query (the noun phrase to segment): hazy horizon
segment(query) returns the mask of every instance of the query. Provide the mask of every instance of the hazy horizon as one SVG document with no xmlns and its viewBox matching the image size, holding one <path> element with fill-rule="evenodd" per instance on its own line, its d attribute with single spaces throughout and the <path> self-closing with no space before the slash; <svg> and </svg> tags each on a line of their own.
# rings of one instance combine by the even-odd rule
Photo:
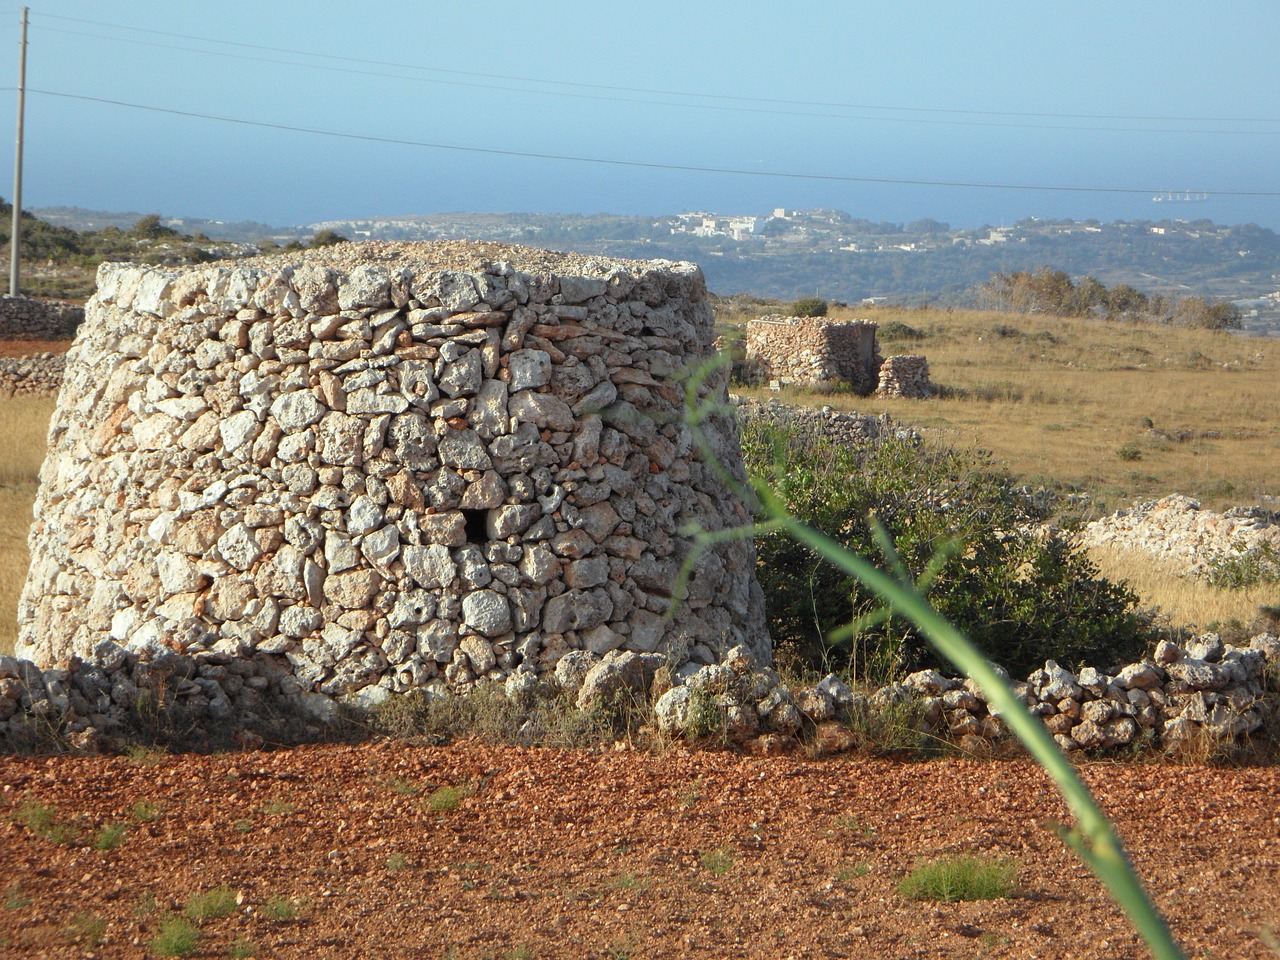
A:
<svg viewBox="0 0 1280 960">
<path fill-rule="evenodd" d="M 27 78 L 24 208 L 70 206 L 294 226 L 328 220 L 459 212 L 657 215 L 696 210 L 746 214 L 824 206 L 877 222 L 934 218 L 958 228 L 1039 219 L 1207 219 L 1280 228 L 1280 192 L 1275 181 L 1280 65 L 1270 49 L 1280 9 L 1259 0 L 1218 4 L 1115 5 L 1089 0 L 1056 10 L 1003 1 L 960 7 L 938 2 L 765 4 L 746 18 L 737 7 L 656 0 L 644 6 L 566 0 L 550 8 L 497 0 L 480 13 L 459 6 L 429 11 L 391 0 L 340 15 L 297 0 L 235 0 L 189 8 L 153 0 L 52 0 L 32 9 Z M 13 9 L 0 23 L 0 76 L 16 77 L 20 14 Z M 1206 203 L 1152 203 L 1160 191 L 1208 192 Z M 0 124 L 15 125 L 13 88 L 0 102 Z M 0 192 L 8 197 L 12 166 L 0 167 Z"/>
</svg>

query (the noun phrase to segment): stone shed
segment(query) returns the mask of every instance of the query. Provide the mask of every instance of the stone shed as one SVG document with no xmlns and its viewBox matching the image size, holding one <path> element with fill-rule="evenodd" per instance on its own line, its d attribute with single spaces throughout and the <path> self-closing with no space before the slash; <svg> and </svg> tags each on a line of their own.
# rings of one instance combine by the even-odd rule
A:
<svg viewBox="0 0 1280 960">
<path fill-rule="evenodd" d="M 30 572 L 20 605 L 18 655 L 47 666 L 122 648 L 140 660 L 166 651 L 262 665 L 239 671 L 255 682 L 368 703 L 415 688 L 460 688 L 478 678 L 502 679 L 517 671 L 545 675 L 568 651 L 661 653 L 680 661 L 711 663 L 741 643 L 763 662 L 771 658 L 750 540 L 723 542 L 699 560 L 679 604 L 674 595 L 694 527 L 713 531 L 746 523 L 749 515 L 712 466 L 743 478 L 735 421 L 727 408 L 703 424 L 717 464 L 708 464 L 685 421 L 685 372 L 709 358 L 713 323 L 702 274 L 692 263 L 620 261 L 504 246 L 451 242 L 350 244 L 298 254 L 176 269 L 105 263 L 67 365 L 35 509 Z M 698 381 L 699 400 L 725 398 L 724 377 Z"/>
<path fill-rule="evenodd" d="M 800 384 L 820 387 L 848 383 L 860 394 L 870 394 L 876 387 L 880 359 L 876 352 L 876 323 L 865 320 L 832 320 L 821 318 L 767 316 L 748 323 L 746 337 L 746 360 L 764 380 L 787 380 Z"/>
</svg>

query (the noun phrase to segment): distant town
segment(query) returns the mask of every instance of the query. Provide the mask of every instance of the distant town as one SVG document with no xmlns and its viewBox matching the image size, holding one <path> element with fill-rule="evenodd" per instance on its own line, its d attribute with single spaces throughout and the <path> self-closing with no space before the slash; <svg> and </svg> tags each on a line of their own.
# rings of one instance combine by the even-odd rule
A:
<svg viewBox="0 0 1280 960">
<path fill-rule="evenodd" d="M 250 222 L 233 223 L 186 217 L 164 217 L 164 224 L 185 233 L 251 244 L 288 243 L 328 229 L 351 239 L 425 240 L 462 238 L 511 242 L 623 257 L 686 259 L 702 264 L 712 291 L 725 295 L 743 293 L 787 299 L 810 295 L 851 303 L 868 302 L 970 306 L 974 290 L 997 272 L 1051 267 L 1077 277 L 1092 276 L 1107 285 L 1128 284 L 1146 293 L 1233 301 L 1240 308 L 1246 333 L 1280 333 L 1280 235 L 1256 225 L 1221 225 L 1207 219 L 1098 222 L 1028 217 L 1013 223 L 958 229 L 930 218 L 904 223 L 868 221 L 839 210 L 777 208 L 766 214 L 728 214 L 701 210 L 661 216 L 460 213 L 338 219 L 285 228 Z M 33 212 L 52 223 L 82 229 L 132 225 L 141 213 L 114 214 L 68 208 L 47 208 Z M 1160 212 L 1172 211 L 1173 204 L 1161 204 Z"/>
</svg>

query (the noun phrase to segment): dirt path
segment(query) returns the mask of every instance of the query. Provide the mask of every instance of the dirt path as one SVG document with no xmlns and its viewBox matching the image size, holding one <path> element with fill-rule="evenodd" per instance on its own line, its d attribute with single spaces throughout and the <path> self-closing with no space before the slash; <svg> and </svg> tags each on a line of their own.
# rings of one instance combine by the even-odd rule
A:
<svg viewBox="0 0 1280 960">
<path fill-rule="evenodd" d="M 190 897 L 226 886 L 242 901 L 229 916 L 204 920 L 196 957 L 346 958 L 898 957 L 1137 958 L 1148 955 L 1093 879 L 1043 823 L 1066 815 L 1041 772 L 1026 762 L 808 760 L 709 753 L 654 755 L 495 748 L 466 743 L 439 749 L 392 743 L 194 757 L 0 759 L 0 957 L 145 957 L 163 922 L 181 914 Z M 1221 958 L 1267 956 L 1257 932 L 1280 921 L 1280 768 L 1212 769 L 1133 764 L 1084 767 L 1191 956 Z M 894 883 L 917 862 L 962 851 L 1004 857 L 1018 864 L 1021 893 L 1009 899 L 963 904 L 916 903 L 897 894 Z M 45 833 L 72 832 L 70 844 L 39 838 L 28 825 L 53 808 Z M 89 846 L 112 824 L 127 825 L 114 850 Z M 438 787 L 463 788 L 453 811 L 429 809 L 450 806 Z"/>
</svg>

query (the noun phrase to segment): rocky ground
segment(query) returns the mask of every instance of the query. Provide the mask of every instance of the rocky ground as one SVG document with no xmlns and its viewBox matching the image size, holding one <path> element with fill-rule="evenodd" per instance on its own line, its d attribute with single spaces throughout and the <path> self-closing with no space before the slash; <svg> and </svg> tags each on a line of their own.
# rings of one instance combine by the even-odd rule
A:
<svg viewBox="0 0 1280 960">
<path fill-rule="evenodd" d="M 156 935 L 197 896 L 227 887 L 230 914 L 201 920 L 195 956 L 324 957 L 885 957 L 1141 958 L 1148 955 L 1094 879 L 1065 849 L 1048 824 L 1066 815 L 1044 775 L 1030 763 L 751 757 L 719 752 L 653 754 L 515 749 L 466 743 L 437 748 L 397 742 L 213 755 L 0 759 L 0 957 L 156 957 Z M 1267 930 L 1280 924 L 1280 769 L 1223 769 L 1132 763 L 1087 765 L 1081 769 L 1118 825 L 1142 874 L 1191 957 L 1265 957 Z M 957 852 L 1009 859 L 1018 868 L 1019 892 L 1005 900 L 952 904 L 909 901 L 894 886 L 915 864 Z"/>
</svg>

